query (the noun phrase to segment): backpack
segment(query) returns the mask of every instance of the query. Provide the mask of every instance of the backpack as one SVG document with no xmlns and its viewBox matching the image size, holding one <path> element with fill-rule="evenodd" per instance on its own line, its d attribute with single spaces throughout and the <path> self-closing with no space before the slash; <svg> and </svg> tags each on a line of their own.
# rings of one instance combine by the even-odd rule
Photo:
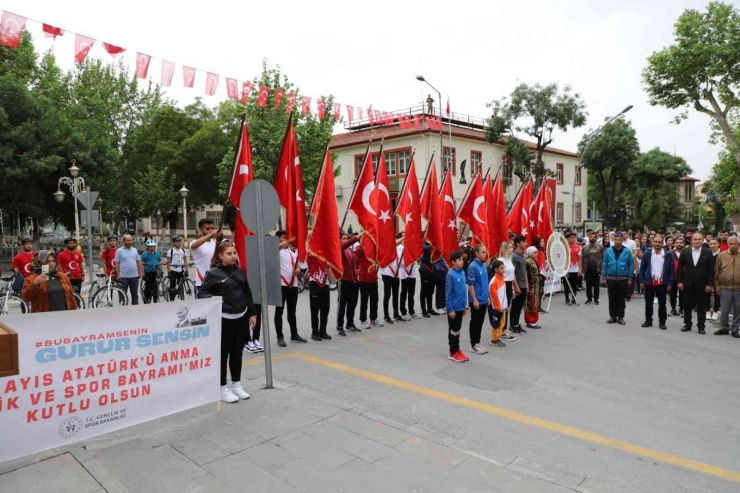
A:
<svg viewBox="0 0 740 493">
<path fill-rule="evenodd" d="M 19 273 L 14 276 L 13 281 L 11 288 L 14 292 L 19 293 L 21 293 L 22 290 L 24 285 L 25 277 L 24 275 Z"/>
</svg>

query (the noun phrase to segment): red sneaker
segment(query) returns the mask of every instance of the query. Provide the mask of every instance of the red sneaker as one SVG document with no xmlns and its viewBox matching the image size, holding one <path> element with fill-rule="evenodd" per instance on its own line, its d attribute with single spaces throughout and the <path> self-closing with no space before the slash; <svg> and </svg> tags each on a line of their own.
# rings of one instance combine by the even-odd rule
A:
<svg viewBox="0 0 740 493">
<path fill-rule="evenodd" d="M 459 350 L 457 353 L 463 360 L 464 361 L 469 361 L 469 359 L 463 352 Z"/>
<path fill-rule="evenodd" d="M 448 354 L 448 359 L 456 362 L 461 363 L 467 361 L 467 358 L 460 352 L 462 351 L 457 351 L 456 353 L 452 354 Z"/>
</svg>

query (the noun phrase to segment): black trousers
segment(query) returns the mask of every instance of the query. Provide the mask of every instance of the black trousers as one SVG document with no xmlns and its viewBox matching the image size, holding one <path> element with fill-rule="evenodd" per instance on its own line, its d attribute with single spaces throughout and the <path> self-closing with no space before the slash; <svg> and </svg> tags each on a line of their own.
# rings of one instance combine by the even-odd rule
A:
<svg viewBox="0 0 740 493">
<path fill-rule="evenodd" d="M 433 307 L 432 302 L 436 284 L 434 273 L 429 272 L 419 271 L 421 284 L 420 295 L 421 312 L 424 314 L 433 311 Z"/>
<path fill-rule="evenodd" d="M 480 343 L 483 324 L 484 323 L 487 310 L 487 304 L 479 304 L 479 308 L 477 310 L 471 303 L 470 307 L 471 317 L 469 325 L 469 329 L 471 346 L 472 347 Z"/>
<path fill-rule="evenodd" d="M 174 301 L 179 291 L 180 286 L 183 281 L 184 277 L 184 272 L 180 272 L 171 270 L 168 274 L 169 282 L 169 291 L 170 301 Z"/>
<path fill-rule="evenodd" d="M 371 322 L 377 320 L 378 300 L 378 286 L 377 282 L 373 283 L 359 282 L 360 300 L 360 322 L 368 321 L 368 305 L 369 307 L 369 318 Z"/>
<path fill-rule="evenodd" d="M 445 292 L 447 272 L 435 270 L 436 291 L 435 304 L 437 310 L 441 310 L 445 308 L 446 302 L 445 298 L 446 294 Z"/>
<path fill-rule="evenodd" d="M 506 291 L 507 303 L 509 313 L 512 307 L 513 295 L 514 292 L 513 287 L 513 281 L 505 281 Z M 509 327 L 509 320 L 506 316 L 503 328 L 502 333 L 506 333 Z"/>
<path fill-rule="evenodd" d="M 570 286 L 570 289 L 566 283 L 565 288 L 565 302 L 569 301 L 572 298 L 575 303 L 575 295 L 578 291 L 579 276 L 578 272 L 569 272 L 567 275 L 568 282 Z M 572 293 L 570 292 L 572 288 Z"/>
<path fill-rule="evenodd" d="M 144 279 L 144 302 L 149 304 L 153 299 L 155 303 L 159 301 L 158 299 L 157 280 L 157 272 L 145 272 Z"/>
<path fill-rule="evenodd" d="M 448 313 L 445 314 L 448 322 L 448 339 L 450 354 L 453 354 L 460 350 L 459 342 L 460 334 L 464 311 L 455 311 L 455 318 L 450 318 Z"/>
<path fill-rule="evenodd" d="M 677 305 L 678 307 L 678 311 L 683 311 L 683 292 L 677 288 L 675 282 L 670 293 L 670 304 L 672 310 L 676 310 Z"/>
<path fill-rule="evenodd" d="M 359 288 L 358 283 L 350 281 L 340 281 L 338 284 L 338 300 L 337 323 L 337 328 L 350 327 L 355 326 L 354 319 L 355 311 L 357 303 Z M 344 324 L 345 314 L 346 312 L 346 325 Z"/>
<path fill-rule="evenodd" d="M 249 330 L 249 323 L 247 313 L 238 319 L 232 319 L 222 318 L 221 351 L 221 363 L 220 384 L 224 387 L 227 383 L 227 364 L 231 374 L 231 381 L 235 383 L 240 381 L 242 365 L 242 356 Z"/>
<path fill-rule="evenodd" d="M 511 305 L 510 320 L 510 324 L 512 328 L 520 328 L 520 319 L 521 313 L 523 309 L 527 294 L 527 289 L 521 289 L 521 293 L 517 295 L 513 300 Z"/>
<path fill-rule="evenodd" d="M 383 275 L 384 289 L 383 309 L 385 318 L 390 318 L 389 313 L 388 306 L 389 300 L 392 298 L 393 317 L 399 317 L 398 306 L 398 297 L 399 279 L 392 276 Z"/>
<path fill-rule="evenodd" d="M 131 301 L 131 305 L 138 305 L 138 301 L 139 285 L 140 277 L 126 278 L 121 277 L 121 286 L 124 292 L 129 291 Z"/>
<path fill-rule="evenodd" d="M 415 294 L 416 278 L 406 278 L 401 281 L 400 310 L 402 315 L 406 315 L 406 303 L 408 299 L 408 314 L 413 315 L 415 314 L 414 304 L 415 304 L 414 300 Z"/>
<path fill-rule="evenodd" d="M 611 319 L 624 318 L 625 314 L 626 301 L 626 297 L 628 282 L 624 281 L 607 280 L 607 290 L 609 301 L 609 315 Z"/>
<path fill-rule="evenodd" d="M 683 291 L 684 301 L 684 324 L 688 327 L 692 327 L 692 312 L 695 306 L 697 310 L 697 327 L 701 329 L 705 329 L 706 312 L 706 308 L 705 304 L 706 300 L 705 292 L 703 286 L 685 286 Z"/>
<path fill-rule="evenodd" d="M 290 329 L 291 337 L 297 336 L 296 308 L 298 297 L 298 288 L 295 287 L 281 286 L 282 294 L 282 305 L 275 308 L 274 320 L 276 332 L 278 338 L 283 338 L 282 326 L 284 308 L 287 303 L 287 318 Z"/>
<path fill-rule="evenodd" d="M 599 275 L 597 269 L 587 269 L 585 274 L 586 286 L 586 295 L 588 300 L 598 301 L 600 292 L 599 284 L 600 280 Z"/>
<path fill-rule="evenodd" d="M 328 285 L 321 286 L 313 281 L 309 281 L 309 287 L 311 320 L 312 334 L 326 334 L 326 329 L 330 308 L 330 291 Z"/>
<path fill-rule="evenodd" d="M 653 306 L 654 298 L 657 297 L 658 301 L 658 315 L 659 323 L 664 324 L 667 319 L 666 296 L 666 285 L 655 286 L 645 285 L 644 291 L 645 303 L 645 321 L 652 323 L 654 310 Z"/>
</svg>

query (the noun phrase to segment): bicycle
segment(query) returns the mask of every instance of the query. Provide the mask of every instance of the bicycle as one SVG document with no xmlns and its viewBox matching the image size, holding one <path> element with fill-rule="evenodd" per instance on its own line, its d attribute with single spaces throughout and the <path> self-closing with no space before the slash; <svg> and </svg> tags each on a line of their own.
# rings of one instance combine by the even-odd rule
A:
<svg viewBox="0 0 740 493">
<path fill-rule="evenodd" d="M 113 275 L 108 277 L 106 285 L 98 289 L 89 299 L 89 305 L 93 308 L 103 308 L 117 306 L 124 306 L 128 305 L 128 297 L 126 293 L 118 283 L 114 281 Z M 104 278 L 105 274 L 95 274 L 100 279 Z"/>
<path fill-rule="evenodd" d="M 175 289 L 176 292 L 175 297 L 183 301 L 193 299 L 195 298 L 195 284 L 189 277 L 183 276 L 182 280 L 178 284 Z M 170 284 L 170 277 L 166 277 L 163 281 L 164 291 L 167 295 L 169 300 Z M 188 266 L 193 267 L 195 263 L 189 263 Z"/>
<path fill-rule="evenodd" d="M 30 312 L 30 306 L 20 296 L 13 291 L 12 284 L 15 275 L 12 276 L 0 278 L 7 283 L 0 291 L 0 316 L 7 315 L 26 314 Z"/>
<path fill-rule="evenodd" d="M 164 286 L 164 276 L 162 266 L 167 265 L 164 261 L 157 265 L 156 288 L 156 293 L 157 295 L 155 299 L 150 300 L 156 303 L 163 303 L 169 301 L 169 296 Z M 145 279 L 142 277 L 139 288 L 140 292 L 140 296 L 144 303 L 148 305 L 148 303 L 145 291 Z"/>
</svg>

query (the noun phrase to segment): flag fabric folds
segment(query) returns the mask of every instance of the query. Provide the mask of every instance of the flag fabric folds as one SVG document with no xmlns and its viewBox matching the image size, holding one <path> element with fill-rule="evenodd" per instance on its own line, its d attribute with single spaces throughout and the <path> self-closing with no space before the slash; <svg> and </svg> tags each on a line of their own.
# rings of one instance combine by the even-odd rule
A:
<svg viewBox="0 0 740 493">
<path fill-rule="evenodd" d="M 480 243 L 486 245 L 489 240 L 485 199 L 481 175 L 478 172 L 473 179 L 469 192 L 465 198 L 458 214 L 458 218 L 463 222 L 467 224 L 473 237 L 473 245 Z"/>
<path fill-rule="evenodd" d="M 390 188 L 385 158 L 381 148 L 376 181 L 376 190 L 377 210 L 376 208 L 378 233 L 377 242 L 377 261 L 381 268 L 384 268 L 396 261 L 397 256 L 395 238 L 395 229 L 393 209 L 390 197 Z"/>
<path fill-rule="evenodd" d="M 311 214 L 313 218 L 314 226 L 308 241 L 308 249 L 307 256 L 316 258 L 325 269 L 329 269 L 335 279 L 340 279 L 343 273 L 342 264 L 342 254 L 338 229 L 339 225 L 337 205 L 334 195 L 335 191 L 335 185 L 333 165 L 330 153 L 327 148 L 325 152 L 324 161 L 311 207 Z"/>
<path fill-rule="evenodd" d="M 246 271 L 246 243 L 245 236 L 251 234 L 242 221 L 239 204 L 242 192 L 246 185 L 254 179 L 252 162 L 251 147 L 249 138 L 248 125 L 244 123 L 242 129 L 240 140 L 228 196 L 231 203 L 236 208 L 235 228 L 233 232 L 233 238 L 239 260 L 239 264 L 242 269 Z"/>
<path fill-rule="evenodd" d="M 419 187 L 416 173 L 414 160 L 412 159 L 406 178 L 404 187 L 401 194 L 396 212 L 403 222 L 405 226 L 403 243 L 404 243 L 403 257 L 405 266 L 410 266 L 422 256 L 423 252 L 423 239 L 421 225 L 421 213 Z"/>
<path fill-rule="evenodd" d="M 426 182 L 426 186 L 422 193 L 421 204 L 421 215 L 427 220 L 425 240 L 430 243 L 432 249 L 431 256 L 431 261 L 436 262 L 443 254 L 443 229 L 438 182 L 435 164 L 432 157 Z"/>
<path fill-rule="evenodd" d="M 377 199 L 371 154 L 368 147 L 362 168 L 356 184 L 355 189 L 348 205 L 348 209 L 356 215 L 360 226 L 364 232 L 362 242 L 366 257 L 374 264 L 376 263 L 377 251 Z"/>
<path fill-rule="evenodd" d="M 530 232 L 530 223 L 529 212 L 532 201 L 532 184 L 531 179 L 527 178 L 527 180 L 523 186 L 519 194 L 512 205 L 507 216 L 507 220 L 508 228 L 516 235 L 523 235 L 528 236 Z"/>
<path fill-rule="evenodd" d="M 446 264 L 450 267 L 450 254 L 459 250 L 458 237 L 458 231 L 456 219 L 456 209 L 453 191 L 451 171 L 448 170 L 445 175 L 439 196 L 439 200 L 441 212 L 440 219 L 441 232 L 442 240 L 441 247 Z"/>
<path fill-rule="evenodd" d="M 486 186 L 486 194 L 487 215 L 489 228 L 489 243 L 487 246 L 489 250 L 489 256 L 498 256 L 501 243 L 508 241 L 508 229 L 506 215 L 507 212 L 501 171 L 499 170 L 492 186 Z"/>
<path fill-rule="evenodd" d="M 274 185 L 281 204 L 285 211 L 285 228 L 287 241 L 297 249 L 299 262 L 305 261 L 306 255 L 307 223 L 304 188 L 296 135 L 291 114 L 286 132 L 274 181 Z"/>
</svg>

